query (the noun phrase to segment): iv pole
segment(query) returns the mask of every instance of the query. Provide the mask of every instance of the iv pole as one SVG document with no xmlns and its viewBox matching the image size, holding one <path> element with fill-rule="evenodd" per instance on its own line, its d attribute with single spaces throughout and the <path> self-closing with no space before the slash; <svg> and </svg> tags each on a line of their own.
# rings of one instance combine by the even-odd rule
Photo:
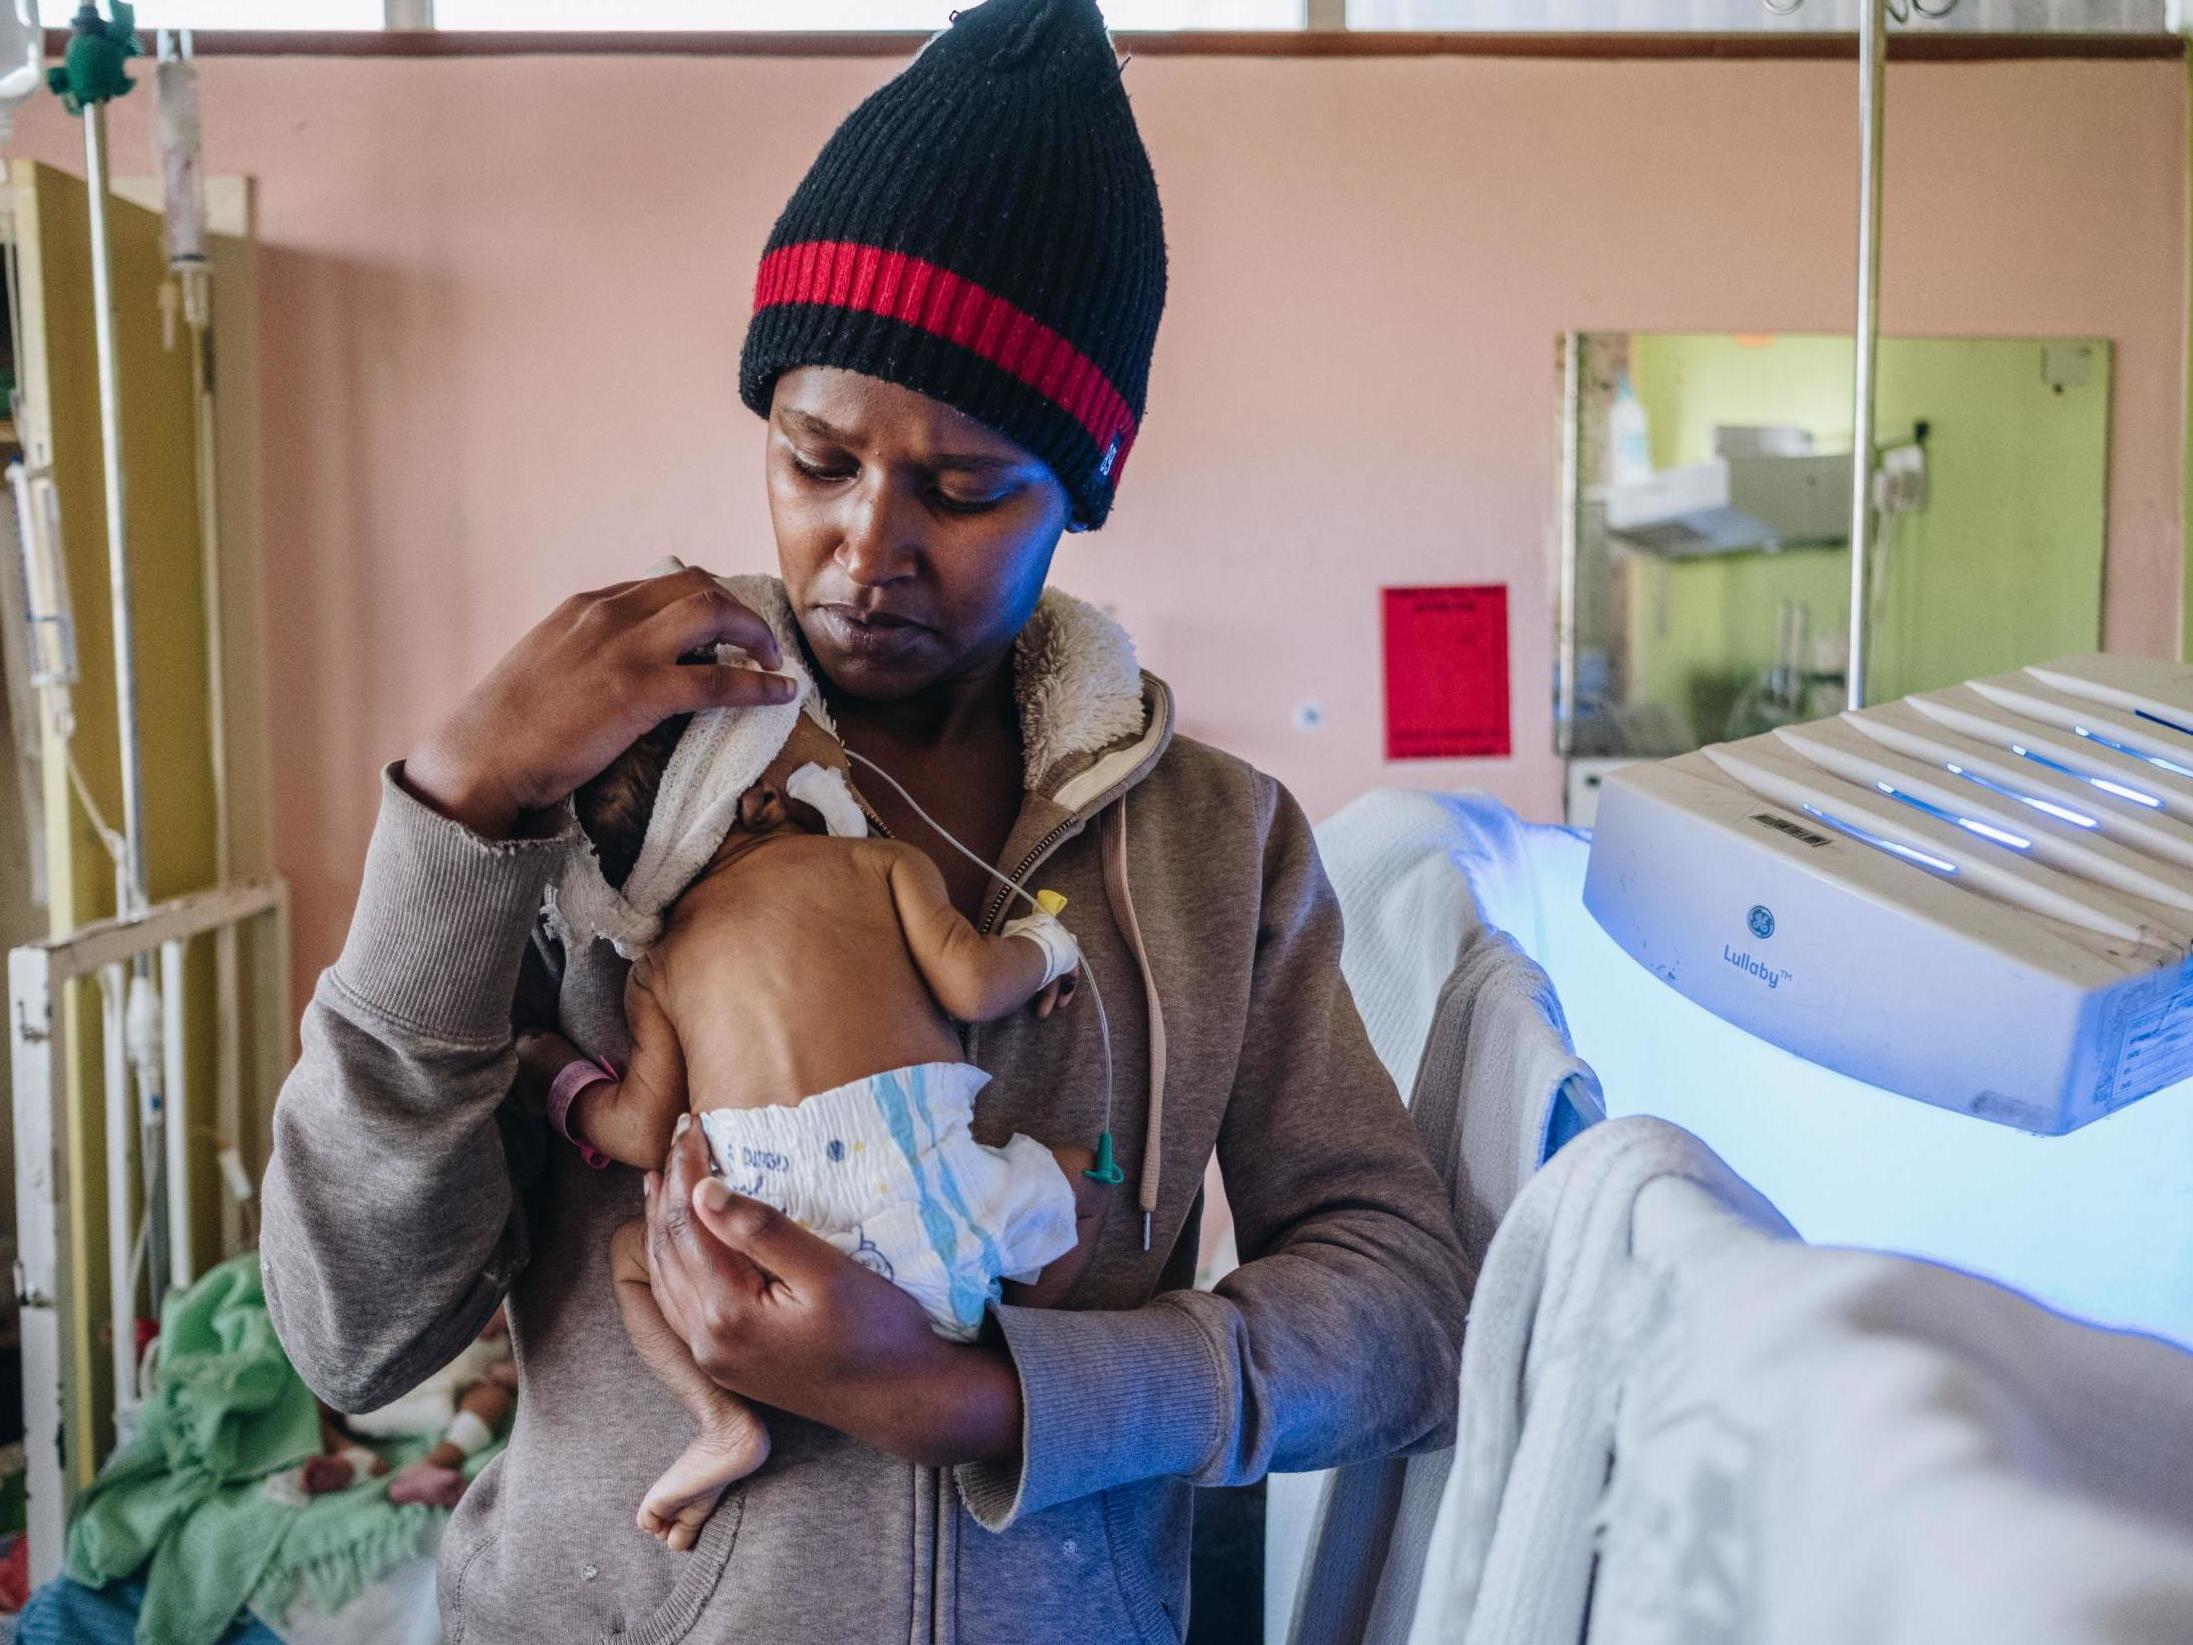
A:
<svg viewBox="0 0 2193 1645">
<path fill-rule="evenodd" d="M 1859 35 L 1860 192 L 1857 295 L 1854 332 L 1850 595 L 1845 705 L 1852 710 L 1865 706 L 1869 654 L 1867 628 L 1875 519 L 1873 505 L 1875 379 L 1878 356 L 1882 158 L 1887 10 L 1890 0 L 1861 0 L 1863 11 Z"/>
<path fill-rule="evenodd" d="M 123 64 L 139 53 L 132 6 L 115 2 L 111 22 L 101 18 L 92 0 L 85 0 L 74 18 L 64 63 L 48 77 L 52 89 L 83 119 L 112 633 L 115 658 L 117 735 L 122 793 L 123 841 L 117 868 L 117 913 L 125 920 L 142 917 L 150 905 L 145 854 L 143 766 L 131 603 L 129 522 L 109 213 L 110 172 L 105 103 L 132 88 Z M 164 1201 L 159 1175 L 165 1166 L 165 1095 L 150 1054 L 127 1058 L 135 1065 L 146 1214 L 145 1240 L 153 1306 L 157 1308 L 167 1275 L 168 1231 L 157 1209 Z M 119 1022 L 128 1040 L 149 1050 L 161 1016 L 148 957 L 135 956 Z M 134 1344 L 116 1343 L 118 1391 L 129 1386 L 134 1372 Z M 133 1264 L 126 1253 L 109 1252 L 115 1284 L 133 1286 Z M 119 1192 L 121 1178 L 113 1176 L 109 1192 Z M 108 1032 L 113 1032 L 118 1017 L 110 1013 Z"/>
<path fill-rule="evenodd" d="M 107 206 L 109 181 L 104 107 L 96 104 L 85 113 L 86 160 L 104 470 L 108 561 L 115 661 L 123 809 L 124 855 L 119 878 L 123 916 L 141 915 L 149 901 L 144 860 L 142 762 L 130 597 L 128 521 Z"/>
<path fill-rule="evenodd" d="M 140 916 L 149 902 L 144 855 L 142 762 L 130 600 L 129 531 L 108 202 L 110 185 L 105 98 L 83 103 L 87 187 L 109 574 L 116 675 L 118 731 L 122 785 L 124 850 L 118 878 L 119 910 L 124 917 Z M 86 3 L 77 25 L 100 24 L 96 12 Z"/>
<path fill-rule="evenodd" d="M 1862 708 L 1867 701 L 1868 615 L 1875 532 L 1874 498 L 1875 388 L 1878 361 L 1885 72 L 1888 22 L 1945 18 L 1956 9 L 1957 0 L 1930 6 L 1923 0 L 1858 0 L 1860 171 L 1857 294 L 1854 322 L 1853 421 L 1850 545 L 1851 554 L 1846 682 L 1847 707 Z M 1764 0 L 1769 12 L 1784 17 L 1800 10 L 1805 0 Z"/>
</svg>

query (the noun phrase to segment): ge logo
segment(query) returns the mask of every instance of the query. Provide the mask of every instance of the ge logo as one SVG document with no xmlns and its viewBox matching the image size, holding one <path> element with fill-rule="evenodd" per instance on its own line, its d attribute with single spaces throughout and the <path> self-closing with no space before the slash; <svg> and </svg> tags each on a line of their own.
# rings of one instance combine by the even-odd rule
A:
<svg viewBox="0 0 2193 1645">
<path fill-rule="evenodd" d="M 1748 927 L 1755 937 L 1764 940 L 1772 937 L 1776 929 L 1776 922 L 1773 913 L 1765 905 L 1754 905 L 1749 911 L 1747 918 Z"/>
</svg>

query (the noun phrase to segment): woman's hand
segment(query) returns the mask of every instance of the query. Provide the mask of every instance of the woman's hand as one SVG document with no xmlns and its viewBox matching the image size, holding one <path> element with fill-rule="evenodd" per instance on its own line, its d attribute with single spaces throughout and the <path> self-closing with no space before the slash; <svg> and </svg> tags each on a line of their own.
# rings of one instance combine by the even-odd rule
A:
<svg viewBox="0 0 2193 1645">
<path fill-rule="evenodd" d="M 1111 1196 L 1109 1189 L 1088 1178 L 1087 1172 L 1097 1163 L 1094 1151 L 1082 1145 L 1061 1145 L 1051 1150 L 1074 1193 L 1076 1221 L 1076 1246 L 1049 1262 L 1033 1282 L 1005 1281 L 1002 1300 L 1014 1306 L 1044 1308 L 1063 1306 L 1073 1293 L 1094 1258 L 1097 1240 Z"/>
<path fill-rule="evenodd" d="M 1017 1374 L 1001 1349 L 941 1340 L 912 1298 L 769 1206 L 731 1193 L 710 1171 L 700 1127 L 682 1120 L 663 1172 L 647 1179 L 647 1248 L 655 1300 L 707 1375 L 735 1393 L 830 1426 L 908 1461 L 937 1467 L 1011 1457 L 1019 1448 L 1021 1411 Z"/>
<path fill-rule="evenodd" d="M 572 597 L 521 640 L 404 765 L 404 782 L 418 797 L 484 836 L 503 839 L 518 831 L 530 815 L 557 805 L 654 726 L 674 715 L 718 707 L 782 703 L 797 689 L 789 676 L 679 659 L 718 642 L 739 646 L 769 670 L 782 667 L 781 653 L 767 622 L 729 595 L 713 575 L 691 568 Z"/>
</svg>

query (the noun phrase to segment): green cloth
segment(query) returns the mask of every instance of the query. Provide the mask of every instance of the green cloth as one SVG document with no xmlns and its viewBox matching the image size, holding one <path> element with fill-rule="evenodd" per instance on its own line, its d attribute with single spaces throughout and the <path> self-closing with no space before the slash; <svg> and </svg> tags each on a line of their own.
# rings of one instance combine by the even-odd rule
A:
<svg viewBox="0 0 2193 1645">
<path fill-rule="evenodd" d="M 226 1261 L 165 1303 L 156 1386 L 140 1415 L 138 1431 L 80 1500 L 68 1534 L 68 1572 L 92 1587 L 141 1574 L 147 1590 L 137 1629 L 139 1645 L 211 1645 L 246 1607 L 278 1617 L 300 1590 L 324 1611 L 337 1608 L 392 1566 L 421 1552 L 439 1516 L 435 1509 L 388 1504 L 386 1475 L 297 1505 L 266 1494 L 266 1478 L 297 1466 L 321 1450 L 318 1403 L 284 1355 L 267 1314 L 255 1254 Z M 425 1448 L 416 1440 L 403 1447 L 404 1460 Z"/>
</svg>

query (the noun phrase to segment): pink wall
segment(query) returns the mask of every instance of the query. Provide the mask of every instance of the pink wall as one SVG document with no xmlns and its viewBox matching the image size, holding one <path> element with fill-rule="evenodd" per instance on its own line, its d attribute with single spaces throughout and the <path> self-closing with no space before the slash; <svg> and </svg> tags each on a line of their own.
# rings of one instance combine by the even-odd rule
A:
<svg viewBox="0 0 2193 1645">
<path fill-rule="evenodd" d="M 1374 783 L 1485 787 L 1540 817 L 1558 812 L 1558 771 L 1549 751 L 1547 590 L 1559 451 L 1554 336 L 1567 328 L 1827 330 L 1849 323 L 1855 75 L 1850 64 L 1147 58 L 1127 71 L 1167 203 L 1174 281 L 1142 440 L 1111 527 L 1062 551 L 1060 580 L 1117 607 L 1182 697 L 1185 726 L 1278 772 L 1319 815 Z M 375 801 L 373 768 L 402 751 L 523 628 L 570 589 L 616 578 L 669 551 L 726 571 L 770 565 L 756 422 L 736 401 L 732 377 L 753 261 L 774 213 L 836 118 L 889 70 L 878 60 L 540 58 L 463 61 L 214 60 L 204 69 L 208 169 L 260 179 L 269 655 L 281 865 L 295 886 L 301 978 L 338 947 Z M 2169 654 L 2179 627 L 2181 386 L 2187 264 L 2185 78 L 2177 63 L 1900 66 L 1892 75 L 1885 323 L 1902 332 L 2106 334 L 2118 343 L 2106 627 L 2113 647 Z M 1376 591 L 1382 583 L 1485 581 L 1512 585 L 1514 758 L 1393 768 L 1382 764 Z M 19 117 L 19 149 L 74 165 L 77 135 L 48 107 Z M 144 155 L 149 94 L 117 106 L 117 152 Z M 1293 730 L 1292 708 L 1320 701 L 1323 729 Z"/>
</svg>

